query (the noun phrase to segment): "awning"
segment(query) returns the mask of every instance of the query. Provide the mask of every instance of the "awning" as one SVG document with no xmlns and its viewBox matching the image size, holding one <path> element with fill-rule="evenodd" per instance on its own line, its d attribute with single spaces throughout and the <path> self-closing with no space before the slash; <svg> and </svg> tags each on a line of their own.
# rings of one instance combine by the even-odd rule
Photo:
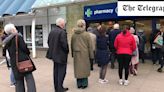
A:
<svg viewBox="0 0 164 92">
<path fill-rule="evenodd" d="M 34 3 L 36 0 L 26 0 L 17 12 L 17 14 L 22 13 L 27 13 L 31 11 L 31 8 Z"/>
<path fill-rule="evenodd" d="M 0 0 L 0 5 L 3 4 L 4 0 Z"/>
<path fill-rule="evenodd" d="M 8 6 L 10 6 L 14 0 L 6 0 L 2 1 L 2 4 L 0 6 L 0 15 L 1 17 L 6 10 L 7 10 Z"/>
<path fill-rule="evenodd" d="M 18 10 L 24 2 L 24 0 L 14 0 L 13 4 L 12 2 L 11 4 L 7 10 L 3 13 L 3 16 L 8 15 L 12 15 L 16 14 Z"/>
<path fill-rule="evenodd" d="M 34 3 L 36 0 L 0 0 L 0 16 L 4 16 L 9 15 L 13 16 L 17 14 L 23 13 L 27 13 L 31 11 L 32 8 L 31 7 Z"/>
<path fill-rule="evenodd" d="M 74 3 L 81 2 L 88 1 L 90 0 L 35 0 L 37 1 L 33 4 L 32 8 L 35 9 L 43 8 L 55 6 L 64 5 Z"/>
</svg>

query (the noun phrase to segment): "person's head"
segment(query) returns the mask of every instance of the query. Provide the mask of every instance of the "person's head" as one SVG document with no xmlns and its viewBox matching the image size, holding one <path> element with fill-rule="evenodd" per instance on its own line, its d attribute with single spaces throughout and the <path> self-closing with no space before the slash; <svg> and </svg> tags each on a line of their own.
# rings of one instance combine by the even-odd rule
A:
<svg viewBox="0 0 164 92">
<path fill-rule="evenodd" d="M 123 25 L 123 34 L 125 35 L 127 32 L 128 31 L 130 30 L 130 25 Z"/>
<path fill-rule="evenodd" d="M 100 29 L 98 30 L 101 35 L 105 35 L 107 28 L 107 26 L 105 24 L 101 24 L 100 27 Z"/>
<path fill-rule="evenodd" d="M 119 29 L 119 24 L 117 23 L 113 25 L 113 29 Z"/>
<path fill-rule="evenodd" d="M 108 22 L 108 27 L 111 28 L 113 27 L 113 22 L 111 21 Z"/>
<path fill-rule="evenodd" d="M 62 28 L 63 30 L 65 27 L 65 20 L 62 18 L 58 18 L 56 21 L 56 25 Z"/>
<path fill-rule="evenodd" d="M 10 24 L 6 24 L 4 28 L 4 30 L 7 35 L 15 33 L 17 33 L 17 32 L 16 28 L 14 24 L 8 23 Z"/>
<path fill-rule="evenodd" d="M 131 34 L 135 34 L 135 29 L 132 27 L 130 27 L 130 30 L 129 30 Z"/>
<path fill-rule="evenodd" d="M 164 27 L 162 25 L 160 28 L 160 32 L 164 32 Z"/>
<path fill-rule="evenodd" d="M 77 22 L 77 27 L 82 28 L 86 28 L 86 24 L 85 20 L 81 19 L 80 18 Z"/>
</svg>

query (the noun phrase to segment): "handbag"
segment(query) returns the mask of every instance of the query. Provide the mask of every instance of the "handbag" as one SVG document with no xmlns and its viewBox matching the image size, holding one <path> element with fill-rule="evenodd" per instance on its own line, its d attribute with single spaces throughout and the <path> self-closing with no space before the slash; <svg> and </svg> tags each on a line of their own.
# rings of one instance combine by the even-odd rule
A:
<svg viewBox="0 0 164 92">
<path fill-rule="evenodd" d="M 34 67 L 30 58 L 28 56 L 28 60 L 26 60 L 18 62 L 18 37 L 16 34 L 16 41 L 15 39 L 16 43 L 16 64 L 17 68 L 20 73 L 24 73 L 32 71 L 34 68 Z"/>
<path fill-rule="evenodd" d="M 132 56 L 136 56 L 137 54 L 137 50 L 135 50 L 134 52 L 133 50 Z"/>
<path fill-rule="evenodd" d="M 160 34 L 159 36 L 159 33 L 158 33 L 154 41 L 154 43 L 156 43 L 158 45 L 162 46 L 163 44 L 163 38 Z"/>
</svg>

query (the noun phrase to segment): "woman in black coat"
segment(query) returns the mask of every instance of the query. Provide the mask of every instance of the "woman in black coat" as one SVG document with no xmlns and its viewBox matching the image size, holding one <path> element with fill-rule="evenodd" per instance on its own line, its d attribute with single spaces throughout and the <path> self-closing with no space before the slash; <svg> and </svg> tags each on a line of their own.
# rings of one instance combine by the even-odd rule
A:
<svg viewBox="0 0 164 92">
<path fill-rule="evenodd" d="M 25 92 L 24 78 L 26 80 L 27 86 L 27 91 L 30 92 L 36 92 L 36 89 L 34 79 L 32 73 L 36 69 L 34 65 L 33 63 L 33 65 L 34 67 L 32 71 L 24 73 L 20 73 L 17 68 L 16 63 L 16 36 L 18 37 L 17 42 L 18 40 L 18 61 L 22 61 L 27 60 L 31 57 L 29 57 L 30 53 L 29 48 L 28 50 L 27 46 L 24 41 L 22 36 L 19 34 L 18 34 L 16 29 L 14 25 L 15 24 L 9 24 L 5 25 L 4 29 L 5 33 L 9 35 L 8 37 L 3 40 L 3 44 L 5 48 L 9 51 L 9 55 L 11 59 L 11 66 L 13 70 L 14 76 L 16 80 L 16 92 Z"/>
<path fill-rule="evenodd" d="M 96 58 L 97 62 L 100 67 L 100 73 L 99 82 L 103 84 L 108 82 L 109 81 L 105 79 L 105 74 L 106 76 L 107 67 L 109 62 L 109 58 L 108 43 L 108 37 L 106 37 L 106 29 L 105 25 L 101 25 L 101 27 L 99 31 L 100 35 L 98 35 L 96 41 L 97 39 L 97 46 L 95 47 L 97 47 L 96 51 L 97 49 L 96 54 Z"/>
</svg>

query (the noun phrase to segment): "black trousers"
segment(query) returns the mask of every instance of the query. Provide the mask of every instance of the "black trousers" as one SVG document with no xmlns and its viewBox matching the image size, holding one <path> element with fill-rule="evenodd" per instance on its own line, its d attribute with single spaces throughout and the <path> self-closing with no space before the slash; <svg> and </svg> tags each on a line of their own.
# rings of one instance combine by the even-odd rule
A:
<svg viewBox="0 0 164 92">
<path fill-rule="evenodd" d="M 139 51 L 139 57 L 142 61 L 143 64 L 145 61 L 145 55 L 144 51 L 140 50 Z"/>
<path fill-rule="evenodd" d="M 53 71 L 54 80 L 54 84 L 55 92 L 64 92 L 63 83 L 65 78 L 66 72 L 67 64 L 63 64 L 57 63 L 54 62 L 54 71 L 53 69 L 54 73 Z"/>
<path fill-rule="evenodd" d="M 117 52 L 113 51 L 111 53 L 110 59 L 111 57 L 111 67 L 113 70 L 115 66 L 114 62 L 115 64 L 116 57 L 116 53 Z"/>
<path fill-rule="evenodd" d="M 128 80 L 129 72 L 129 66 L 131 59 L 131 55 L 125 54 L 118 54 L 117 57 L 118 62 L 119 66 L 118 72 L 119 74 L 119 78 L 122 79 L 123 69 L 125 69 L 125 80 Z"/>
<path fill-rule="evenodd" d="M 162 61 L 162 52 L 160 48 L 155 48 L 157 49 L 153 49 L 152 54 L 152 58 L 153 64 L 156 64 L 157 61 L 159 61 L 159 65 Z"/>
</svg>

